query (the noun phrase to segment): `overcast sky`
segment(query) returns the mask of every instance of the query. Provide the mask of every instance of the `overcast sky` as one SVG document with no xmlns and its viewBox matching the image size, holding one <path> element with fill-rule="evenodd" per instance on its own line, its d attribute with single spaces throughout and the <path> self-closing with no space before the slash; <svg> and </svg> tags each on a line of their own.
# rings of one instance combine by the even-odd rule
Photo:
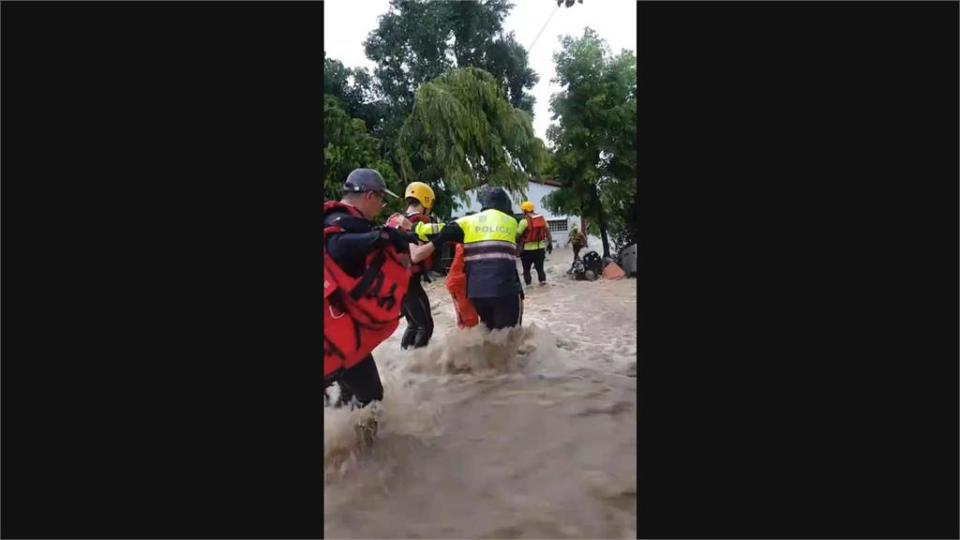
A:
<svg viewBox="0 0 960 540">
<path fill-rule="evenodd" d="M 536 99 L 533 124 L 536 134 L 546 142 L 546 131 L 550 121 L 549 100 L 551 95 L 559 90 L 559 86 L 549 81 L 555 76 L 553 54 L 560 48 L 559 39 L 562 35 L 582 36 L 584 27 L 590 26 L 607 41 L 614 55 L 624 49 L 636 52 L 636 0 L 586 0 L 570 8 L 558 7 L 555 0 L 514 0 L 514 7 L 505 21 L 505 30 L 514 32 L 519 43 L 528 48 L 529 64 L 540 77 L 540 82 L 530 91 Z M 367 67 L 372 71 L 374 64 L 366 58 L 362 43 L 370 32 L 378 26 L 377 18 L 386 12 L 389 4 L 388 0 L 324 0 L 324 48 L 330 58 L 339 60 L 349 67 Z"/>
</svg>

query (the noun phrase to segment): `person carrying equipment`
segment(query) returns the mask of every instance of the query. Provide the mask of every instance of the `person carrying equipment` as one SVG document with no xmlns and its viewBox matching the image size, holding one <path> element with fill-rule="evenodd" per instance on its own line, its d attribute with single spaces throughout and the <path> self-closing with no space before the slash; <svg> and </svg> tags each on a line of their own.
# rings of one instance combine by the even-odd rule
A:
<svg viewBox="0 0 960 540">
<path fill-rule="evenodd" d="M 579 253 L 586 245 L 586 239 L 582 232 L 581 233 L 575 225 L 571 226 L 567 244 L 571 244 L 574 254 L 574 260 L 579 260 Z"/>
<path fill-rule="evenodd" d="M 429 299 L 421 284 L 424 279 L 429 280 L 427 273 L 431 266 L 431 257 L 411 266 L 411 275 L 407 292 L 402 304 L 402 313 L 407 321 L 407 327 L 402 337 L 400 347 L 405 350 L 410 347 L 419 348 L 427 345 L 433 333 L 434 326 Z M 435 200 L 435 194 L 430 186 L 421 182 L 412 182 L 406 187 L 405 198 L 408 205 L 404 215 L 411 225 L 422 231 L 420 224 L 431 224 L 429 213 Z"/>
<path fill-rule="evenodd" d="M 519 326 L 522 321 L 522 306 L 523 292 L 515 262 L 517 221 L 513 216 L 510 198 L 503 189 L 487 187 L 479 195 L 481 212 L 460 218 L 445 225 L 436 237 L 423 246 L 411 245 L 411 261 L 416 263 L 432 255 L 439 246 L 446 242 L 463 243 L 464 265 L 466 280 L 466 294 L 481 321 L 491 330 Z"/>
<path fill-rule="evenodd" d="M 409 236 L 393 228 L 374 228 L 372 221 L 383 209 L 385 195 L 398 196 L 388 190 L 380 174 L 376 170 L 360 168 L 351 172 L 344 183 L 342 200 L 324 202 L 324 389 L 337 381 L 342 389 L 336 406 L 348 405 L 363 407 L 373 401 L 383 399 L 383 387 L 371 351 L 395 331 L 399 323 L 401 304 L 410 280 L 409 259 Z"/>
<path fill-rule="evenodd" d="M 462 244 L 455 244 L 455 257 L 450 266 L 445 282 L 445 286 L 452 297 L 457 319 L 457 326 L 461 329 L 473 327 L 479 323 L 479 317 L 468 297 L 466 291 L 466 275 L 464 271 L 464 248 Z"/>
<path fill-rule="evenodd" d="M 521 258 L 524 282 L 528 286 L 532 283 L 531 265 L 535 266 L 540 285 L 546 284 L 546 274 L 544 270 L 545 250 L 552 253 L 552 237 L 544 217 L 534 213 L 534 204 L 530 201 L 524 201 L 520 206 L 524 216 L 517 227 L 518 241 L 522 246 Z"/>
</svg>

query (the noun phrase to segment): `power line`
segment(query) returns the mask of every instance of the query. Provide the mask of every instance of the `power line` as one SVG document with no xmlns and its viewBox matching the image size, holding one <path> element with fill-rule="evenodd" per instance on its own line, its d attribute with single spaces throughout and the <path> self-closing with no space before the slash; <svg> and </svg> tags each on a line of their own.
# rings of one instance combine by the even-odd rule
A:
<svg viewBox="0 0 960 540">
<path fill-rule="evenodd" d="M 537 35 L 534 40 L 528 48 L 528 56 L 533 47 L 538 40 L 540 36 L 547 26 L 555 13 L 559 10 L 561 4 L 558 4 L 554 11 L 550 15 Z"/>
</svg>

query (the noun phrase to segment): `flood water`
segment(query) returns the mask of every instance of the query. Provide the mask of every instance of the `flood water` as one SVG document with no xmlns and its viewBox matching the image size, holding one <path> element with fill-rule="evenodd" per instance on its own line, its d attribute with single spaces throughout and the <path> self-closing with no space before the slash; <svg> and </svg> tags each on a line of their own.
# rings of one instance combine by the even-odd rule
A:
<svg viewBox="0 0 960 540">
<path fill-rule="evenodd" d="M 577 282 L 564 274 L 573 257 L 569 249 L 557 250 L 547 260 L 548 285 L 528 287 L 522 328 L 489 333 L 482 326 L 467 330 L 457 330 L 451 300 L 440 280 L 426 286 L 433 308 L 435 331 L 429 348 L 401 352 L 398 342 L 406 323 L 374 352 L 385 388 L 385 402 L 358 411 L 324 409 L 324 524 L 325 538 L 636 538 L 636 280 Z M 372 446 L 360 443 L 354 425 L 376 416 L 379 430 Z"/>
</svg>

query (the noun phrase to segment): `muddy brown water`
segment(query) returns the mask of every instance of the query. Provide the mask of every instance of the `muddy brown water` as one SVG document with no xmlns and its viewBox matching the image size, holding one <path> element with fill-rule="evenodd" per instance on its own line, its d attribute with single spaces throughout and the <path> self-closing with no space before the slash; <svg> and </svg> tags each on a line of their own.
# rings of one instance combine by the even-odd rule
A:
<svg viewBox="0 0 960 540">
<path fill-rule="evenodd" d="M 563 273 L 570 264 L 570 255 L 556 251 L 547 261 L 549 286 L 528 288 L 522 328 L 509 331 L 457 330 L 452 306 L 441 281 L 428 285 L 437 327 L 429 348 L 404 352 L 399 349 L 400 330 L 374 352 L 385 385 L 384 403 L 359 411 L 324 409 L 324 529 L 326 538 L 635 538 L 636 530 L 636 280 L 574 282 Z M 371 446 L 360 444 L 353 425 L 377 417 L 378 436 Z"/>
</svg>

